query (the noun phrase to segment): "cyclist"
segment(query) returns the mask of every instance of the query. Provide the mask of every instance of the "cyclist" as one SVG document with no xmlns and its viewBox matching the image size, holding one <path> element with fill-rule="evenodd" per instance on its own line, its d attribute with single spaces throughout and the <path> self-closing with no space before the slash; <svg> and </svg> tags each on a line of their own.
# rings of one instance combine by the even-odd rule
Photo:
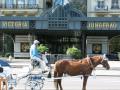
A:
<svg viewBox="0 0 120 90">
<path fill-rule="evenodd" d="M 42 58 L 42 55 L 40 51 L 39 53 L 37 47 L 40 42 L 38 40 L 34 40 L 34 41 L 30 48 L 30 58 L 33 60 L 35 60 L 39 62 L 42 70 L 43 72 L 47 72 L 48 71 L 48 67 L 47 67 L 45 62 Z"/>
</svg>

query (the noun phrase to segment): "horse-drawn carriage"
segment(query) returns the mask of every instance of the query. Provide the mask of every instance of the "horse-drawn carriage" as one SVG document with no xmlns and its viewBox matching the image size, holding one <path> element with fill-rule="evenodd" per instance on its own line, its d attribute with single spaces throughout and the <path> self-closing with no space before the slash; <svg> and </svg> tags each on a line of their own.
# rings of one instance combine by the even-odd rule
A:
<svg viewBox="0 0 120 90">
<path fill-rule="evenodd" d="M 36 90 L 36 88 L 40 88 L 38 89 L 41 90 L 44 84 L 45 77 L 44 72 L 43 74 L 40 68 L 39 69 L 39 64 L 36 64 L 35 68 L 34 66 L 34 69 L 30 67 L 32 65 L 26 66 L 24 66 L 24 67 L 20 69 L 16 68 L 12 68 L 8 63 L 7 61 L 5 64 L 5 66 L 7 62 L 8 66 L 9 67 L 5 67 L 3 70 L 3 66 L 1 67 L 0 68 L 0 90 L 15 90 L 15 89 L 17 85 L 17 84 L 21 83 L 18 81 L 21 81 L 22 78 L 27 78 L 25 79 L 26 81 L 24 85 L 25 85 L 25 90 L 31 90 L 29 89 L 33 90 Z M 10 68 L 10 70 L 5 70 L 5 68 Z M 2 64 L 1 61 L 0 64 Z M 9 71 L 9 75 L 8 73 Z"/>
<path fill-rule="evenodd" d="M 25 90 L 41 90 L 42 89 L 44 84 L 45 78 L 44 74 L 40 71 L 42 70 L 33 70 L 31 71 L 27 74 L 26 75 L 19 78 L 19 80 L 24 79 L 22 78 L 26 78 L 25 86 Z"/>
<path fill-rule="evenodd" d="M 43 88 L 44 84 L 45 78 L 50 77 L 51 77 L 51 67 L 48 67 L 48 71 L 47 72 L 43 72 L 41 68 L 40 67 L 41 63 L 40 62 L 33 59 L 31 61 L 31 65 L 32 67 L 28 73 L 28 74 L 25 75 L 19 78 L 19 79 L 26 78 L 25 86 L 25 90 L 38 90 L 36 89 L 41 90 Z"/>
</svg>

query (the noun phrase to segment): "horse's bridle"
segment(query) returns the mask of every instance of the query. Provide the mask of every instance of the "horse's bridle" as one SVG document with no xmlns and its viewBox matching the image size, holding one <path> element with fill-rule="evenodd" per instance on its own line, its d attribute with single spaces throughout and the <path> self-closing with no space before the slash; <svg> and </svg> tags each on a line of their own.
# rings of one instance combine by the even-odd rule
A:
<svg viewBox="0 0 120 90">
<path fill-rule="evenodd" d="M 102 64 L 105 60 L 104 61 L 104 57 L 100 63 Z"/>
<path fill-rule="evenodd" d="M 107 56 L 103 55 L 101 63 L 102 63 L 107 60 L 109 59 L 105 59 L 106 57 Z"/>
</svg>

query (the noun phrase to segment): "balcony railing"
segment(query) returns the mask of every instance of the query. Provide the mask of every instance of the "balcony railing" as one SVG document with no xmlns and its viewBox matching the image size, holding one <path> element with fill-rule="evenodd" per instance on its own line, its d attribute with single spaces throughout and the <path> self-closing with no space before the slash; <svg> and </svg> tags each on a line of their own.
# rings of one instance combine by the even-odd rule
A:
<svg viewBox="0 0 120 90">
<path fill-rule="evenodd" d="M 101 6 L 95 6 L 95 9 L 96 11 L 101 10 L 108 10 L 108 6 L 103 6 L 105 5 Z"/>
<path fill-rule="evenodd" d="M 112 4 L 111 9 L 120 9 L 119 5 L 113 5 Z"/>
<path fill-rule="evenodd" d="M 0 8 L 5 9 L 39 9 L 39 5 L 37 4 L 8 4 L 4 5 L 6 4 L 2 5 L 1 3 Z"/>
</svg>

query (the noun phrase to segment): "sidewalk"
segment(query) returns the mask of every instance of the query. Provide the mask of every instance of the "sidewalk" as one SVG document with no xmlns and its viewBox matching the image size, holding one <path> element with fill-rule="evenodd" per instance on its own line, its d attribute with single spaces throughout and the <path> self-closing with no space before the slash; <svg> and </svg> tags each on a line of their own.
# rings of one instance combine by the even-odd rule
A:
<svg viewBox="0 0 120 90">
<path fill-rule="evenodd" d="M 15 66 L 19 65 L 17 66 L 22 65 L 24 65 L 22 66 L 30 64 L 31 60 L 30 62 L 30 59 L 14 59 L 11 61 L 10 62 L 11 65 L 17 65 Z M 109 64 L 111 68 L 109 69 L 116 70 L 120 70 L 120 61 L 108 61 Z M 101 66 L 103 65 L 99 65 L 95 68 L 100 69 L 105 69 Z M 52 64 L 53 66 L 55 65 L 53 64 Z"/>
<path fill-rule="evenodd" d="M 100 75 L 100 76 L 104 75 L 108 75 L 113 76 L 111 75 L 120 76 L 120 61 L 109 61 L 110 66 L 110 70 L 106 70 L 106 69 L 101 66 L 103 65 L 99 65 L 97 66 L 95 71 L 93 71 L 92 75 L 96 74 L 94 75 Z M 17 60 L 11 62 L 10 64 L 11 66 L 19 68 L 20 67 L 29 67 L 30 63 L 30 60 L 28 59 L 25 60 L 21 59 L 20 61 L 20 58 L 17 62 Z M 52 64 L 52 67 L 54 67 L 54 64 Z"/>
</svg>

